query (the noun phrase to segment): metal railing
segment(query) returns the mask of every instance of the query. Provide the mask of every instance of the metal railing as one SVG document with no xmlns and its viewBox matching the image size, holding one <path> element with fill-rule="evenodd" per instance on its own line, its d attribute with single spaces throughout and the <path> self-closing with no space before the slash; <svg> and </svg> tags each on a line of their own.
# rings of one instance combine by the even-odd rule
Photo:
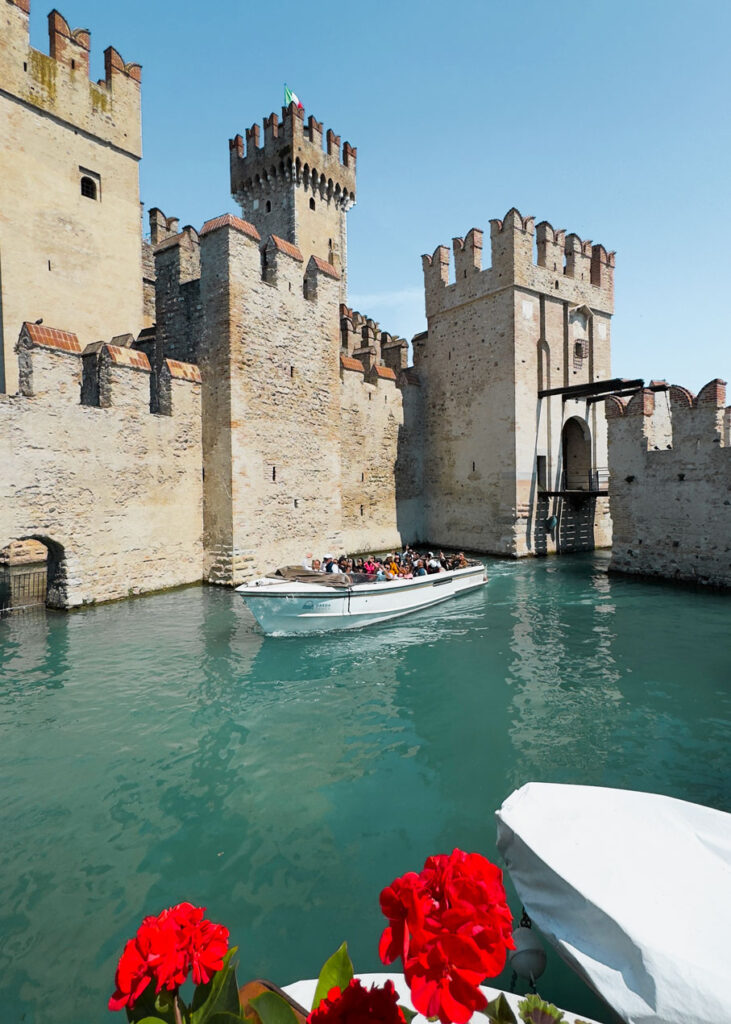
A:
<svg viewBox="0 0 731 1024">
<path fill-rule="evenodd" d="M 5 614 L 18 612 L 45 606 L 47 594 L 47 573 L 46 564 L 35 566 L 0 566 L 0 613 Z"/>
</svg>

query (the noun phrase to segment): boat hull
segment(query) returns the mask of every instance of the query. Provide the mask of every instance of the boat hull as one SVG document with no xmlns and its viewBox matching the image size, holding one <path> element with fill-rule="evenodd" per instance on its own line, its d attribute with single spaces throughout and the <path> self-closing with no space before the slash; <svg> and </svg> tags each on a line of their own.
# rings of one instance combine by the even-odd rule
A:
<svg viewBox="0 0 731 1024">
<path fill-rule="evenodd" d="M 310 584 L 282 583 L 270 578 L 243 585 L 237 589 L 264 632 L 270 635 L 293 635 L 363 627 L 396 618 L 438 604 L 455 596 L 479 589 L 488 581 L 483 565 L 413 579 L 361 584 L 336 589 Z"/>
</svg>

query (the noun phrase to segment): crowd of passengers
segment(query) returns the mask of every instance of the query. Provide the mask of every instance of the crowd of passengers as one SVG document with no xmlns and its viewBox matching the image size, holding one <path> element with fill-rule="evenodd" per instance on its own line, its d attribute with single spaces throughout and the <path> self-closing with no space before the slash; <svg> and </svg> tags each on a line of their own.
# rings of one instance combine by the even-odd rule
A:
<svg viewBox="0 0 731 1024">
<path fill-rule="evenodd" d="M 379 580 L 408 579 L 467 567 L 469 563 L 462 552 L 452 555 L 445 555 L 441 550 L 437 555 L 430 551 L 426 555 L 418 553 L 407 545 L 401 553 L 390 553 L 382 558 L 369 555 L 364 558 L 350 558 L 344 555 L 337 558 L 327 554 L 321 559 L 313 558 L 311 564 L 305 563 L 305 567 L 319 572 L 351 574 L 360 574 Z"/>
</svg>

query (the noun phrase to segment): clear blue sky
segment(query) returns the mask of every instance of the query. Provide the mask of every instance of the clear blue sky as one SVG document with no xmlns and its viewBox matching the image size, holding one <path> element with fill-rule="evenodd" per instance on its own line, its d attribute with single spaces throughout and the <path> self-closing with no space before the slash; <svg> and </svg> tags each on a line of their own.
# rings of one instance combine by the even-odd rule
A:
<svg viewBox="0 0 731 1024">
<path fill-rule="evenodd" d="M 282 104 L 283 81 L 287 80 L 310 112 L 358 148 L 358 203 L 349 215 L 350 302 L 392 332 L 410 337 L 425 326 L 419 256 L 475 226 L 485 229 L 512 206 L 617 250 L 613 369 L 620 376 L 663 377 L 696 390 L 715 375 L 729 380 L 729 217 L 731 4 L 724 0 L 498 0 L 336 3 L 162 0 L 59 0 L 59 8 L 71 25 L 92 30 L 92 75 L 102 77 L 102 49 L 112 42 L 127 60 L 143 64 L 144 156 L 141 173 L 142 199 L 196 226 L 225 210 L 238 211 L 228 192 L 228 139 Z M 47 49 L 45 19 L 51 0 L 32 0 L 32 44 Z"/>
</svg>

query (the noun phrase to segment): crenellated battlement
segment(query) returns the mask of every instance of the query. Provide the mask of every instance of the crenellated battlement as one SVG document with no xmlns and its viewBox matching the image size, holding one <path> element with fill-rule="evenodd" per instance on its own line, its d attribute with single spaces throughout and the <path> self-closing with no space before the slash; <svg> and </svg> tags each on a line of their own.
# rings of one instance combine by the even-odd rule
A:
<svg viewBox="0 0 731 1024">
<path fill-rule="evenodd" d="M 201 273 L 210 273 L 218 267 L 222 259 L 232 259 L 231 247 L 221 242 L 212 247 L 207 243 L 212 235 L 226 231 L 243 236 L 248 244 L 244 250 L 239 250 L 239 258 L 248 251 L 248 262 L 244 262 L 243 269 L 253 288 L 258 281 L 302 296 L 305 300 L 313 302 L 318 301 L 322 280 L 340 282 L 340 273 L 331 263 L 313 255 L 306 261 L 303 253 L 297 246 L 273 233 L 262 238 L 254 225 L 231 214 L 226 214 L 207 221 L 201 229 L 199 237 L 201 242 Z M 166 240 L 162 246 L 174 246 L 174 240 Z M 332 297 L 329 293 L 326 301 L 331 301 Z"/>
<path fill-rule="evenodd" d="M 400 374 L 408 368 L 408 343 L 405 339 L 382 330 L 377 322 L 341 303 L 340 308 L 341 352 L 341 368 L 364 372 L 374 378 L 375 382 L 381 379 L 398 379 Z M 380 373 L 387 369 L 390 373 Z"/>
<path fill-rule="evenodd" d="M 275 112 L 263 120 L 263 140 L 259 123 L 246 130 L 246 144 L 240 134 L 229 140 L 232 195 L 246 208 L 284 184 L 293 184 L 329 202 L 333 202 L 346 209 L 355 202 L 355 176 L 357 149 L 346 141 L 341 150 L 339 137 L 329 128 L 323 135 L 323 125 L 310 115 L 305 122 L 304 110 L 293 103 L 282 108 L 281 120 Z"/>
<path fill-rule="evenodd" d="M 669 450 L 696 453 L 701 446 L 731 447 L 729 428 L 731 424 L 731 406 L 726 407 L 726 382 L 715 378 L 704 386 L 697 395 L 683 386 L 673 385 L 661 391 L 656 386 L 665 382 L 652 382 L 651 387 L 642 389 L 630 398 L 610 396 L 605 403 L 611 439 L 613 434 L 639 443 L 640 449 L 651 457 Z"/>
<path fill-rule="evenodd" d="M 141 155 L 140 100 L 141 66 L 136 63 L 127 63 L 112 45 L 104 51 L 105 78 L 97 82 L 89 81 L 90 31 L 84 28 L 72 29 L 64 17 L 55 9 L 48 15 L 49 53 L 44 53 L 30 46 L 29 33 L 30 3 L 19 0 L 5 0 L 4 9 L 3 45 L 0 51 L 0 75 L 5 91 L 17 100 L 41 112 L 46 112 L 110 144 L 139 159 Z"/>
<path fill-rule="evenodd" d="M 714 378 L 696 394 L 677 384 L 659 391 L 657 381 L 628 399 L 614 396 L 606 400 L 610 486 L 610 507 L 614 526 L 611 571 L 678 579 L 731 588 L 731 566 L 729 540 L 731 536 L 731 407 L 726 408 L 726 382 Z"/>
<path fill-rule="evenodd" d="M 428 316 L 494 292 L 511 284 L 606 312 L 613 312 L 613 278 L 615 254 L 598 245 L 543 221 L 536 225 L 534 216 L 524 216 L 514 207 L 503 218 L 490 220 L 490 246 L 491 266 L 482 268 L 483 231 L 473 227 L 464 237 L 455 237 L 452 242 L 454 257 L 454 282 L 450 285 L 450 254 L 447 245 L 438 245 L 432 254 L 422 255 Z"/>
<path fill-rule="evenodd" d="M 178 380 L 182 387 L 201 384 L 199 367 L 172 360 L 164 360 L 161 373 L 151 376 L 151 365 L 146 353 L 133 347 L 133 335 L 118 336 L 110 342 L 99 341 L 82 348 L 76 334 L 32 323 L 24 323 L 16 345 L 19 365 L 20 398 L 45 401 L 54 403 L 65 402 L 100 408 L 126 407 L 172 415 L 175 403 L 173 392 Z M 157 391 L 161 388 L 165 391 L 162 401 Z"/>
</svg>

